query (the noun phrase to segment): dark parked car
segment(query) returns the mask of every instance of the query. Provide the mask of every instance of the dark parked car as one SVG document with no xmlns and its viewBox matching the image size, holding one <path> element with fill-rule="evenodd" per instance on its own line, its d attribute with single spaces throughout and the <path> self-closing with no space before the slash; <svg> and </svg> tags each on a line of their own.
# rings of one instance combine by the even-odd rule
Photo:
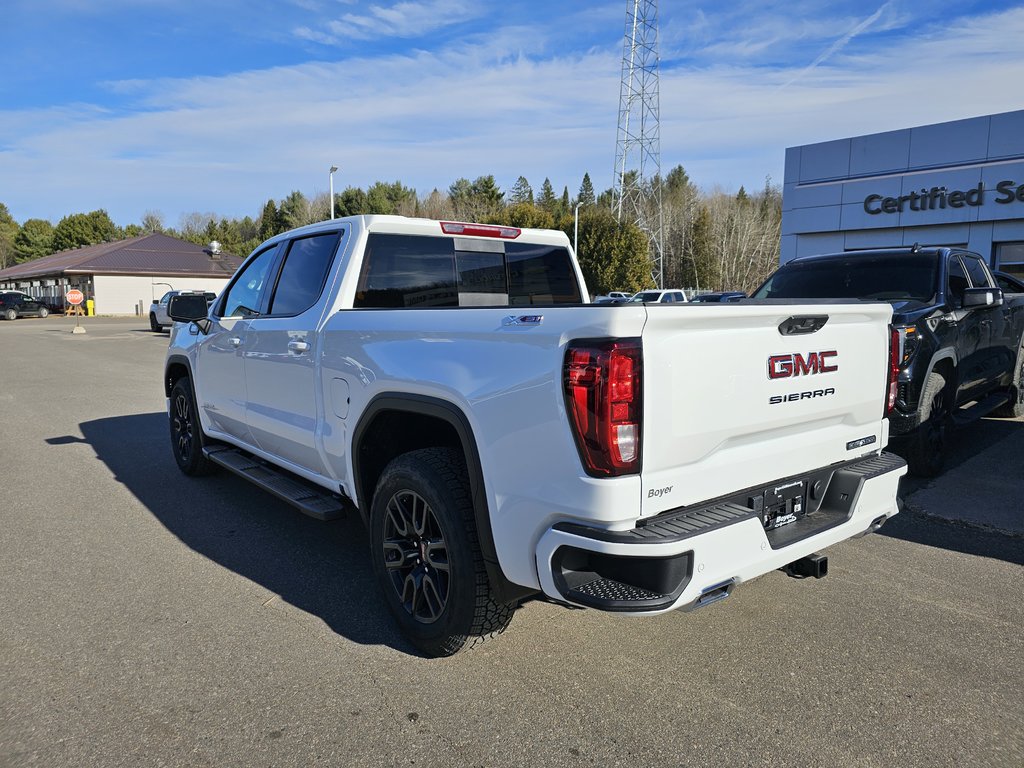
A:
<svg viewBox="0 0 1024 768">
<path fill-rule="evenodd" d="M 1024 416 L 1024 296 L 1004 292 L 980 255 L 956 248 L 915 246 L 910 248 L 872 250 L 799 257 L 784 264 L 752 295 L 757 299 L 854 299 L 889 302 L 893 308 L 893 328 L 898 344 L 893 362 L 899 369 L 897 388 L 890 392 L 890 443 L 893 449 L 904 454 L 914 475 L 935 476 L 941 472 L 953 428 L 988 414 L 1012 418 Z"/>
<path fill-rule="evenodd" d="M 47 307 L 40 301 L 20 292 L 2 292 L 0 296 L 0 316 L 7 320 L 14 320 L 18 317 L 30 316 L 44 318 L 50 313 Z"/>
<path fill-rule="evenodd" d="M 745 293 L 737 291 L 725 291 L 723 292 L 712 292 L 700 294 L 695 296 L 690 299 L 691 302 L 706 303 L 735 302 L 747 298 Z"/>
<path fill-rule="evenodd" d="M 1002 272 L 993 272 L 997 285 L 1002 289 L 1004 293 L 1024 293 L 1024 280 L 1015 276 Z"/>
</svg>

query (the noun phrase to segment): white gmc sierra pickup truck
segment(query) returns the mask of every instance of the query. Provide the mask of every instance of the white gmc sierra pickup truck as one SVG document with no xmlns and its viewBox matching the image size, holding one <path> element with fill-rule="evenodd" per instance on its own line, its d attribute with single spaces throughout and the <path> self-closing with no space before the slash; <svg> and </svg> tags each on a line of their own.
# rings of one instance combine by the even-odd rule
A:
<svg viewBox="0 0 1024 768">
<path fill-rule="evenodd" d="M 888 303 L 763 301 L 726 304 L 592 305 L 566 235 L 560 232 L 382 216 L 332 220 L 279 235 L 257 248 L 209 309 L 203 296 L 175 296 L 169 311 L 174 321 L 164 375 L 174 458 L 188 476 L 226 466 L 315 517 L 327 519 L 356 508 L 369 530 L 372 562 L 387 604 L 410 642 L 429 655 L 448 655 L 505 629 L 518 603 L 539 593 L 561 603 L 637 615 L 704 606 L 727 597 L 735 585 L 772 570 L 822 577 L 828 562 L 816 550 L 873 530 L 898 511 L 897 488 L 906 463 L 884 452 L 901 351 Z"/>
</svg>

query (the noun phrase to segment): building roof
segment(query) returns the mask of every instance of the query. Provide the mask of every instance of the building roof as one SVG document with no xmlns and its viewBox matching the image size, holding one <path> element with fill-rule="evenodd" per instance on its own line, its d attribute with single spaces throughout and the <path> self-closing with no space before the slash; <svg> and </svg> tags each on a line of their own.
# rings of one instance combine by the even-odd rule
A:
<svg viewBox="0 0 1024 768">
<path fill-rule="evenodd" d="M 220 253 L 215 256 L 201 246 L 160 233 L 152 233 L 119 241 L 98 244 L 58 253 L 0 270 L 0 281 L 60 275 L 90 274 L 95 275 L 182 275 L 196 277 L 231 277 L 243 260 L 232 254 Z"/>
</svg>

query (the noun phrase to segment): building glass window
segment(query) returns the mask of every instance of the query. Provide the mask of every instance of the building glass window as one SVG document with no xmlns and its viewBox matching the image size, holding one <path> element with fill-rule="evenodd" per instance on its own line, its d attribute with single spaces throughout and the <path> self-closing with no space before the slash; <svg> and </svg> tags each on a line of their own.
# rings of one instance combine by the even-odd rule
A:
<svg viewBox="0 0 1024 768">
<path fill-rule="evenodd" d="M 998 270 L 1024 279 L 1024 242 L 1017 242 L 1015 243 L 1002 243 L 996 244 L 996 268 Z"/>
</svg>

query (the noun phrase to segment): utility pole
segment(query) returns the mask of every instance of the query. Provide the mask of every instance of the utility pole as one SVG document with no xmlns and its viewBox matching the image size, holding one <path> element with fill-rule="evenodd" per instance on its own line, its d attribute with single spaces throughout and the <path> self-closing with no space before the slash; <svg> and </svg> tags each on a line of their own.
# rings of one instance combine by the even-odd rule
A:
<svg viewBox="0 0 1024 768">
<path fill-rule="evenodd" d="M 657 287 L 664 288 L 662 186 L 660 155 L 659 61 L 657 35 L 657 0 L 627 0 L 626 21 L 624 39 L 613 194 L 614 206 L 619 221 L 633 221 L 649 239 L 652 264 L 652 277 Z"/>
</svg>

